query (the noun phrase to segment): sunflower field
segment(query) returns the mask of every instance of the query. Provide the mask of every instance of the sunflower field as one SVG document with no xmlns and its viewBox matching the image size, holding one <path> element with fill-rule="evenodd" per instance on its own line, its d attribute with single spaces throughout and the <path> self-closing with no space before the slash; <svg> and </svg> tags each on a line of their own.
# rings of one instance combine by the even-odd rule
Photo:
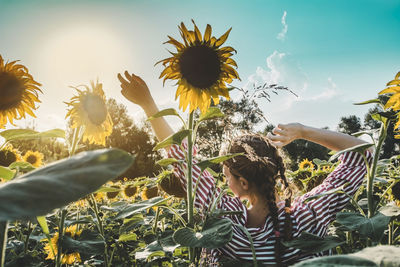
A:
<svg viewBox="0 0 400 267">
<path fill-rule="evenodd" d="M 153 177 L 123 177 L 124 172 L 136 161 L 135 156 L 125 151 L 111 147 L 89 150 L 88 145 L 104 145 L 114 129 L 102 83 L 98 81 L 75 87 L 76 95 L 66 102 L 66 119 L 71 121 L 67 130 L 56 129 L 40 132 L 30 129 L 4 129 L 7 125 L 28 115 L 35 117 L 34 111 L 40 100 L 42 85 L 34 80 L 27 67 L 16 61 L 7 62 L 0 55 L 0 184 L 0 266 L 198 266 L 201 262 L 201 248 L 221 248 L 232 238 L 232 222 L 223 217 L 228 213 L 216 208 L 217 198 L 205 216 L 200 216 L 194 205 L 197 187 L 192 178 L 193 156 L 199 127 L 211 120 L 220 120 L 225 116 L 218 107 L 220 96 L 228 99 L 232 81 L 239 78 L 236 62 L 231 58 L 236 52 L 232 47 L 224 46 L 231 29 L 218 38 L 212 36 L 211 26 L 207 25 L 203 35 L 193 21 L 194 29 L 189 31 L 183 23 L 179 26 L 182 42 L 170 37 L 166 43 L 174 46 L 176 50 L 171 57 L 160 61 L 164 68 L 159 78 L 177 80 L 175 99 L 179 98 L 179 107 L 188 113 L 187 121 L 173 108 L 163 110 L 150 117 L 149 121 L 165 116 L 177 116 L 182 122 L 181 130 L 157 144 L 153 150 L 163 149 L 173 144 L 180 145 L 186 138 L 188 152 L 183 161 L 167 157 L 156 162 L 162 170 Z M 282 242 L 285 246 L 297 248 L 307 253 L 331 251 L 334 255 L 299 262 L 294 266 L 400 266 L 400 155 L 381 159 L 381 149 L 387 135 L 389 122 L 395 122 L 395 137 L 400 139 L 400 71 L 379 94 L 387 96 L 358 103 L 359 105 L 378 104 L 383 109 L 372 116 L 381 127 L 377 130 L 364 131 L 354 134 L 368 136 L 371 142 L 332 154 L 330 160 L 303 159 L 295 170 L 287 170 L 287 175 L 298 195 L 308 192 L 320 184 L 336 168 L 338 155 L 350 150 L 361 153 L 374 146 L 373 161 L 361 187 L 344 210 L 339 212 L 326 237 L 322 238 L 306 232 L 293 240 Z M 18 141 L 49 139 L 66 145 L 65 151 L 50 151 L 59 157 L 46 158 L 48 151 L 33 150 L 19 151 Z M 201 171 L 207 170 L 214 176 L 217 187 L 227 194 L 232 194 L 221 175 L 212 167 L 239 154 L 196 159 Z M 226 259 L 220 266 L 262 266 L 254 253 L 252 261 L 240 262 L 234 259 Z M 187 188 L 183 186 L 174 173 L 174 164 L 186 164 Z M 345 194 L 342 187 L 324 194 Z M 201 61 L 204 68 L 199 70 L 195 62 Z"/>
</svg>

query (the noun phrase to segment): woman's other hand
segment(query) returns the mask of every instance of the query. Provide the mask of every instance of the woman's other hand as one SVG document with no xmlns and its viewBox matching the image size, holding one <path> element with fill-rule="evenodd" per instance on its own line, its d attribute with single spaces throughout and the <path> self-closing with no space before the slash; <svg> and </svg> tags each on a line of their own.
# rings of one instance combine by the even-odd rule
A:
<svg viewBox="0 0 400 267">
<path fill-rule="evenodd" d="M 299 123 L 291 123 L 287 124 L 278 124 L 272 131 L 272 133 L 268 133 L 267 136 L 276 147 L 282 147 L 288 144 L 297 139 L 303 138 L 302 137 L 303 125 Z"/>
<path fill-rule="evenodd" d="M 140 77 L 133 74 L 128 73 L 128 71 L 124 71 L 125 77 L 122 76 L 120 72 L 118 75 L 118 78 L 121 83 L 121 88 L 122 88 L 121 92 L 124 97 L 130 101 L 142 107 L 148 105 L 154 101 L 150 93 L 149 89 L 144 81 Z"/>
</svg>

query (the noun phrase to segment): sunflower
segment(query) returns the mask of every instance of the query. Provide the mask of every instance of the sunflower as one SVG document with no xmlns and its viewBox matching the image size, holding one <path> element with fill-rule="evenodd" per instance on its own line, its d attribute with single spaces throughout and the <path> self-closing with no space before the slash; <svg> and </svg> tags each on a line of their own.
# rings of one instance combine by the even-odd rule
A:
<svg viewBox="0 0 400 267">
<path fill-rule="evenodd" d="M 46 259 L 49 259 L 54 260 L 57 255 L 58 246 L 59 238 L 59 234 L 57 231 L 51 239 L 50 238 L 51 246 L 49 242 L 45 245 L 44 249 L 48 255 Z M 66 254 L 62 254 L 62 264 L 67 264 L 71 265 L 72 264 L 81 262 L 80 254 L 77 252 L 73 252 Z M 77 229 L 77 225 L 74 225 L 67 227 L 64 234 L 74 239 L 75 239 L 81 235 L 82 229 L 78 231 Z"/>
<path fill-rule="evenodd" d="M 43 163 L 42 161 L 44 156 L 41 152 L 37 151 L 32 151 L 30 150 L 26 152 L 23 157 L 23 161 L 30 163 L 32 166 L 36 167 L 40 167 Z"/>
<path fill-rule="evenodd" d="M 399 71 L 395 77 L 395 79 L 387 83 L 387 88 L 379 92 L 379 95 L 386 94 L 392 94 L 392 95 L 386 103 L 385 105 L 385 109 L 392 108 L 392 110 L 396 111 L 400 110 L 400 73 Z"/>
<path fill-rule="evenodd" d="M 168 194 L 179 198 L 183 198 L 186 197 L 186 192 L 184 189 L 182 184 L 177 176 L 172 173 L 172 174 L 162 178 L 159 184 L 160 184 L 161 189 Z"/>
<path fill-rule="evenodd" d="M 308 169 L 313 170 L 314 168 L 314 164 L 310 161 L 308 159 L 304 159 L 303 161 L 299 163 L 299 169 L 303 170 Z"/>
<path fill-rule="evenodd" d="M 72 121 L 72 128 L 78 128 L 84 126 L 83 141 L 87 140 L 91 143 L 105 145 L 105 140 L 112 132 L 113 123 L 107 108 L 105 95 L 104 94 L 101 83 L 96 82 L 96 85 L 92 80 L 91 85 L 91 89 L 85 85 L 82 86 L 87 90 L 81 90 L 76 87 L 71 87 L 77 90 L 78 95 L 72 97 L 70 102 L 64 102 L 70 107 L 65 118 L 70 117 Z"/>
<path fill-rule="evenodd" d="M 211 98 L 217 105 L 219 102 L 219 96 L 223 96 L 229 99 L 229 90 L 226 83 L 230 83 L 235 79 L 240 79 L 238 74 L 233 67 L 237 67 L 236 62 L 230 58 L 236 51 L 230 46 L 221 47 L 227 39 L 231 29 L 217 39 L 211 36 L 212 27 L 207 24 L 203 38 L 193 19 L 194 31 L 187 30 L 186 26 L 182 23 L 178 27 L 184 43 L 181 43 L 168 35 L 169 40 L 165 42 L 174 45 L 177 51 L 171 57 L 161 60 L 155 64 L 162 63 L 165 68 L 161 73 L 160 78 L 164 77 L 164 83 L 166 79 L 177 80 L 178 87 L 175 95 L 175 99 L 179 97 L 179 106 L 185 111 L 189 104 L 190 106 L 189 111 L 191 112 L 197 108 L 203 113 L 207 110 L 211 103 Z"/>
<path fill-rule="evenodd" d="M 154 187 L 145 187 L 141 194 L 141 195 L 142 200 L 147 200 L 155 197 L 159 195 L 158 192 L 158 187 L 156 186 L 152 186 Z"/>
<path fill-rule="evenodd" d="M 25 118 L 26 113 L 34 117 L 36 117 L 32 110 L 36 109 L 36 102 L 41 102 L 38 98 L 38 92 L 43 92 L 38 88 L 42 85 L 35 81 L 29 73 L 27 68 L 20 64 L 16 64 L 18 61 L 4 63 L 2 56 L 0 54 L 0 96 L 1 94 L 0 103 L 0 128 L 4 128 L 4 127 L 8 120 L 12 125 L 14 119 Z"/>
<path fill-rule="evenodd" d="M 21 155 L 17 149 L 13 148 L 13 146 L 11 145 L 7 145 L 6 147 L 1 150 L 0 151 L 0 166 L 8 167 L 11 163 L 19 161 L 21 161 L 22 158 Z"/>
<path fill-rule="evenodd" d="M 123 193 L 125 194 L 123 194 L 125 199 L 127 199 L 134 198 L 136 195 L 138 191 L 137 186 L 131 185 L 126 185 L 124 188 Z"/>
</svg>

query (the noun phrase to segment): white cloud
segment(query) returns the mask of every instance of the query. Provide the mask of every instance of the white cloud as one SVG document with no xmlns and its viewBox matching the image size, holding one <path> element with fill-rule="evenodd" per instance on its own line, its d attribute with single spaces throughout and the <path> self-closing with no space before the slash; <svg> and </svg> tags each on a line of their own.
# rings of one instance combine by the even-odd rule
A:
<svg viewBox="0 0 400 267">
<path fill-rule="evenodd" d="M 283 41 L 285 40 L 288 29 L 288 24 L 287 26 L 286 19 L 287 13 L 285 10 L 281 19 L 281 24 L 282 22 L 283 27 L 281 31 L 277 36 L 277 39 Z"/>
<path fill-rule="evenodd" d="M 300 67 L 296 60 L 290 54 L 282 53 L 275 51 L 267 57 L 266 62 L 267 68 L 257 67 L 256 72 L 248 77 L 248 81 L 244 88 L 250 89 L 254 83 L 257 87 L 258 85 L 269 84 L 267 85 L 276 84 L 286 86 L 297 94 L 299 94 L 305 91 L 308 85 L 308 80 L 307 76 Z M 295 96 L 290 95 L 292 99 Z"/>
</svg>

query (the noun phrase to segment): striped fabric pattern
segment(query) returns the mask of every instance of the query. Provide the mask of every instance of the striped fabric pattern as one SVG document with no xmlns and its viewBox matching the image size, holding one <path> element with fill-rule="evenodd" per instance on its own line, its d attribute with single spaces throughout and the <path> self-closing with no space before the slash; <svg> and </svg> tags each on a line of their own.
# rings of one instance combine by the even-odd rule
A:
<svg viewBox="0 0 400 267">
<path fill-rule="evenodd" d="M 332 173 L 325 179 L 323 183 L 309 192 L 293 201 L 291 217 L 293 226 L 292 233 L 294 238 L 304 231 L 323 237 L 327 234 L 328 225 L 335 219 L 336 213 L 342 210 L 349 201 L 348 197 L 344 194 L 332 194 L 304 203 L 306 198 L 346 185 L 343 190 L 351 196 L 358 190 L 366 173 L 366 167 L 362 155 L 355 152 L 346 152 L 339 157 L 340 163 Z M 275 237 L 271 217 L 267 216 L 264 226 L 259 228 L 247 228 L 246 223 L 248 214 L 246 206 L 241 202 L 239 198 L 223 195 L 216 207 L 228 211 L 242 211 L 241 215 L 225 216 L 233 222 L 233 238 L 228 244 L 221 248 L 205 251 L 208 259 L 208 265 L 217 264 L 219 259 L 223 256 L 241 260 L 249 261 L 253 260 L 251 244 L 246 234 L 239 226 L 246 227 L 251 236 L 256 253 L 257 261 L 266 265 L 275 265 Z M 215 186 L 214 177 L 207 170 L 200 174 L 200 168 L 194 164 L 192 177 L 194 185 L 198 183 L 195 199 L 195 207 L 201 213 L 205 213 L 213 201 L 221 194 L 221 190 Z M 309 258 L 322 255 L 322 253 L 310 255 L 293 248 L 288 248 L 281 254 L 283 263 L 292 263 Z M 182 146 L 172 145 L 168 152 L 169 157 L 184 160 L 186 151 L 186 145 L 185 141 Z M 182 165 L 176 164 L 174 170 L 186 189 L 186 163 Z M 280 231 L 283 231 L 285 214 L 284 209 L 284 203 L 278 203 L 279 211 Z M 366 158 L 370 162 L 372 158 L 371 152 L 366 151 Z"/>
</svg>

